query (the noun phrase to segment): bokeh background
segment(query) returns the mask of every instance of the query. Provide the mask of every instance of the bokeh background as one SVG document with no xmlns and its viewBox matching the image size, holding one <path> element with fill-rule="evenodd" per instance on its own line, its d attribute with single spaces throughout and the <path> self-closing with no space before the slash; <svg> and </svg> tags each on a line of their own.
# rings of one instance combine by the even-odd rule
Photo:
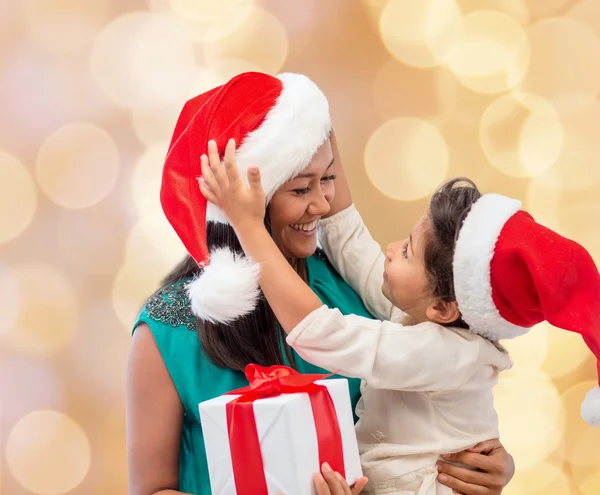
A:
<svg viewBox="0 0 600 495">
<path fill-rule="evenodd" d="M 356 202 L 376 238 L 383 243 L 403 237 L 426 207 L 428 194 L 446 178 L 463 174 L 475 180 L 481 189 L 519 197 L 538 220 L 585 245 L 600 262 L 600 0 L 0 0 L 0 393 L 1 493 L 10 495 L 119 494 L 127 493 L 124 378 L 132 323 L 141 304 L 184 252 L 161 213 L 157 197 L 161 168 L 176 117 L 185 100 L 246 70 L 302 72 L 315 79 L 329 97 L 336 133 Z M 543 325 L 508 345 L 517 365 L 503 375 L 496 392 L 503 442 L 516 459 L 517 473 L 506 495 L 597 495 L 600 491 L 600 429 L 589 428 L 578 416 L 583 394 L 595 384 L 594 360 L 578 336 Z"/>
</svg>

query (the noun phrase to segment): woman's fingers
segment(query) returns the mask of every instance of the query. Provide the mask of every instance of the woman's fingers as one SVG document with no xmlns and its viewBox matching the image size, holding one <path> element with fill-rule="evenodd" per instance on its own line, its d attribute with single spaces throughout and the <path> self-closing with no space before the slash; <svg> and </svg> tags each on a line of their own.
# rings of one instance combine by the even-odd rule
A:
<svg viewBox="0 0 600 495">
<path fill-rule="evenodd" d="M 319 495 L 333 495 L 327 483 L 321 473 L 316 473 L 313 477 L 313 481 L 315 486 L 316 494 Z"/>
<path fill-rule="evenodd" d="M 324 478 L 328 485 L 330 491 L 332 495 L 352 495 L 351 491 L 349 486 L 343 477 L 338 473 L 332 470 L 328 463 L 323 463 L 322 468 L 322 474 Z"/>
<path fill-rule="evenodd" d="M 352 495 L 357 495 L 362 492 L 368 481 L 368 478 L 367 478 L 363 476 L 353 485 L 351 491 Z"/>
<path fill-rule="evenodd" d="M 455 463 L 461 463 L 488 472 L 494 472 L 497 467 L 493 459 L 486 455 L 467 451 L 462 451 L 455 453 L 446 455 L 442 455 L 442 461 L 446 460 Z"/>
<path fill-rule="evenodd" d="M 200 190 L 202 194 L 206 199 L 208 201 L 214 204 L 218 204 L 218 199 L 207 185 L 204 179 L 203 178 L 199 178 L 199 182 Z"/>
<path fill-rule="evenodd" d="M 493 475 L 480 471 L 476 471 L 446 463 L 440 462 L 438 464 L 438 472 L 442 473 L 461 480 L 466 483 L 474 484 L 475 485 L 488 486 Z"/>
<path fill-rule="evenodd" d="M 214 140 L 210 140 L 208 144 L 208 152 L 209 164 L 215 178 L 221 188 L 227 187 L 229 180 L 221 162 L 216 143 Z"/>
<path fill-rule="evenodd" d="M 438 477 L 438 481 L 444 485 L 454 490 L 454 492 L 466 495 L 489 495 L 491 492 L 484 486 L 468 483 L 460 480 L 450 475 L 446 474 L 440 474 Z"/>
</svg>

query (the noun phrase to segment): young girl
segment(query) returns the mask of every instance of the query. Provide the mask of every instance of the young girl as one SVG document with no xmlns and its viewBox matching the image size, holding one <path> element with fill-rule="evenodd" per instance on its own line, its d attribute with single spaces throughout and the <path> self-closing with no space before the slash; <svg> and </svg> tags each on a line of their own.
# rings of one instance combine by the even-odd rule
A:
<svg viewBox="0 0 600 495">
<path fill-rule="evenodd" d="M 256 168 L 248 172 L 249 187 L 241 180 L 235 162 L 235 142 L 228 143 L 223 166 L 213 143 L 209 143 L 209 156 L 202 156 L 200 185 L 203 195 L 226 213 L 247 255 L 261 266 L 260 285 L 282 327 L 289 334 L 287 340 L 303 358 L 321 367 L 363 379 L 362 400 L 357 407 L 357 432 L 364 472 L 370 481 L 367 488 L 370 493 L 385 494 L 396 493 L 426 495 L 452 494 L 452 490 L 436 482 L 438 456 L 464 449 L 498 435 L 497 417 L 493 404 L 492 390 L 501 371 L 512 367 L 511 359 L 496 341 L 525 333 L 532 326 L 545 318 L 554 325 L 580 332 L 596 354 L 600 355 L 598 331 L 600 280 L 596 267 L 584 249 L 535 223 L 520 207 L 519 201 L 495 195 L 481 195 L 471 181 L 449 181 L 432 198 L 428 213 L 418 220 L 408 238 L 391 244 L 384 253 L 369 234 L 353 205 L 321 223 L 323 242 L 334 265 L 381 321 L 375 321 L 327 308 L 290 267 L 264 228 L 265 200 Z M 587 413 L 587 418 L 598 419 L 598 408 Z M 577 311 L 576 305 L 586 303 L 586 311 Z"/>
</svg>

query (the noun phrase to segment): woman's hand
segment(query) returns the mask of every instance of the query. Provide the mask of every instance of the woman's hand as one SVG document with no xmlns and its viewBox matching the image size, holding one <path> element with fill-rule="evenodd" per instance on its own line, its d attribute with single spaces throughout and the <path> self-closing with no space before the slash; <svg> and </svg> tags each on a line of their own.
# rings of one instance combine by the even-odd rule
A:
<svg viewBox="0 0 600 495">
<path fill-rule="evenodd" d="M 338 473 L 333 471 L 327 463 L 322 464 L 322 474 L 320 473 L 315 474 L 313 478 L 317 495 L 359 495 L 368 481 L 366 477 L 360 478 L 351 488 L 344 478 Z M 277 494 L 281 495 L 285 494 Z"/>
<path fill-rule="evenodd" d="M 515 468 L 513 459 L 504 448 L 498 439 L 493 439 L 478 444 L 472 448 L 465 451 L 443 456 L 438 463 L 439 481 L 461 495 L 500 495 L 503 489 L 513 477 Z M 444 460 L 456 463 L 462 463 L 477 469 L 476 471 L 450 464 Z"/>
<path fill-rule="evenodd" d="M 265 195 L 260 182 L 260 174 L 257 168 L 248 169 L 248 176 L 249 186 L 245 184 L 239 173 L 235 158 L 235 141 L 231 138 L 226 147 L 224 157 L 224 166 L 221 162 L 215 141 L 210 140 L 208 144 L 208 155 L 202 155 L 201 162 L 202 176 L 199 180 L 201 191 L 205 198 L 220 208 L 228 218 L 234 228 L 238 228 L 243 225 L 264 225 L 266 206 Z"/>
</svg>

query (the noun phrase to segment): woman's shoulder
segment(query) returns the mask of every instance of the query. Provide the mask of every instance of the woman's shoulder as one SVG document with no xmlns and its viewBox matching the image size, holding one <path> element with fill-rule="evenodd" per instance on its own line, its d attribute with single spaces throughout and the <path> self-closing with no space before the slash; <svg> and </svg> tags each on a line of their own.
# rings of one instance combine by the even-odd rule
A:
<svg viewBox="0 0 600 495">
<path fill-rule="evenodd" d="M 191 310 L 186 290 L 186 286 L 190 279 L 184 278 L 164 286 L 149 297 L 142 308 L 134 325 L 134 330 L 142 322 L 147 324 L 152 330 L 160 328 L 167 329 L 187 331 L 195 333 L 197 329 L 197 321 Z"/>
</svg>

